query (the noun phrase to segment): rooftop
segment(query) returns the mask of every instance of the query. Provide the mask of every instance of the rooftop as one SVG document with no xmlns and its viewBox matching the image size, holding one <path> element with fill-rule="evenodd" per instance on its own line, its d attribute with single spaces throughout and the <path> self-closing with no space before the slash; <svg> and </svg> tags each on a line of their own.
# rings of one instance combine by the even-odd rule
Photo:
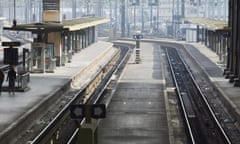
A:
<svg viewBox="0 0 240 144">
<path fill-rule="evenodd" d="M 210 30 L 214 31 L 219 30 L 224 30 L 228 29 L 228 23 L 227 21 L 217 20 L 209 19 L 205 18 L 191 17 L 189 18 L 184 18 L 184 20 L 189 22 L 194 23 L 209 29 Z"/>
<path fill-rule="evenodd" d="M 56 23 L 50 22 L 35 23 L 25 24 L 18 24 L 15 26 L 7 26 L 3 28 L 6 30 L 25 31 L 29 31 L 35 33 L 37 33 L 42 32 L 40 33 L 47 32 L 54 32 L 64 30 L 72 31 L 79 30 L 94 26 L 105 23 L 109 22 L 110 20 L 105 18 L 97 17 L 83 17 L 81 18 L 69 20 L 65 20 L 59 23 L 55 22 Z"/>
</svg>

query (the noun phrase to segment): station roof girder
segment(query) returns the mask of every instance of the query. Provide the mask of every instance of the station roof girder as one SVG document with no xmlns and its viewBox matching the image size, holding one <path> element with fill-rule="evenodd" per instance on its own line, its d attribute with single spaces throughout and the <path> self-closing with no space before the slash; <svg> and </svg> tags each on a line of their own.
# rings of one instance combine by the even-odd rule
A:
<svg viewBox="0 0 240 144">
<path fill-rule="evenodd" d="M 229 28 L 228 26 L 228 22 L 227 21 L 217 20 L 204 18 L 194 17 L 190 17 L 188 18 L 184 18 L 184 20 L 192 23 L 197 24 L 208 29 L 209 30 L 213 31 L 224 30 L 228 30 Z"/>
<path fill-rule="evenodd" d="M 8 26 L 4 27 L 5 30 L 24 31 L 29 31 L 35 33 L 41 33 L 48 32 L 46 33 L 53 32 L 61 31 L 65 30 L 72 31 L 81 30 L 90 27 L 105 23 L 109 22 L 110 20 L 110 19 L 98 17 L 83 17 L 81 18 L 69 20 L 65 20 L 59 23 L 55 22 L 46 22 L 38 23 L 22 24 L 18 24 L 15 26 Z"/>
</svg>

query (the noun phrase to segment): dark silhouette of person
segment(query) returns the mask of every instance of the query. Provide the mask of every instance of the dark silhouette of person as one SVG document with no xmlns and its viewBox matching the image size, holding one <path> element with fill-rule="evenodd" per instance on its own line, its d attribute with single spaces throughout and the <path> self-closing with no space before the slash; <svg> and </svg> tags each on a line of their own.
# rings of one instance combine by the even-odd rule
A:
<svg viewBox="0 0 240 144">
<path fill-rule="evenodd" d="M 2 86 L 4 79 L 4 73 L 2 69 L 0 69 L 0 96 L 2 91 Z"/>
<path fill-rule="evenodd" d="M 15 87 L 16 73 L 14 69 L 14 67 L 10 67 L 10 68 L 9 72 L 8 70 L 7 81 L 9 81 L 9 93 L 11 93 L 11 91 L 14 95 L 15 93 Z"/>
</svg>

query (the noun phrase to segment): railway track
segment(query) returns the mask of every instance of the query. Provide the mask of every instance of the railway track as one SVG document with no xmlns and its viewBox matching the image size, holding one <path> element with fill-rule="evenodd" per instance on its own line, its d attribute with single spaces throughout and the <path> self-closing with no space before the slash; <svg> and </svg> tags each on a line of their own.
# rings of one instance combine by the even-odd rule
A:
<svg viewBox="0 0 240 144">
<path fill-rule="evenodd" d="M 193 76 L 180 56 L 175 48 L 165 48 L 166 52 L 171 71 L 176 88 L 177 94 L 178 94 L 184 119 L 185 119 L 185 123 L 186 129 L 188 135 L 189 143 L 198 144 L 232 144 L 228 136 L 222 127 L 220 123 L 216 117 L 211 107 L 195 81 Z"/>
<path fill-rule="evenodd" d="M 70 144 L 76 142 L 77 138 L 78 126 L 70 117 L 70 111 L 69 109 L 70 105 L 75 104 L 89 104 L 102 103 L 102 94 L 106 94 L 106 90 L 108 86 L 111 82 L 111 79 L 112 75 L 118 75 L 119 72 L 122 68 L 129 57 L 128 53 L 130 52 L 130 48 L 121 48 L 121 51 L 119 56 L 115 56 L 111 61 L 111 62 L 106 65 L 104 72 L 103 71 L 99 71 L 91 81 L 90 83 L 82 88 L 78 91 L 71 97 L 68 99 L 70 99 L 65 105 L 51 120 L 42 130 L 37 136 L 34 136 L 34 140 L 28 141 L 28 143 L 35 144 L 44 144 L 48 143 L 55 144 L 66 144 L 66 143 Z M 97 86 L 94 83 L 94 88 L 91 84 L 91 82 L 98 81 L 101 79 Z M 83 123 L 85 119 L 81 119 L 79 123 Z"/>
<path fill-rule="evenodd" d="M 226 132 L 226 128 L 222 128 L 222 123 L 213 111 L 211 107 L 199 87 L 194 80 L 194 76 L 191 74 L 189 69 L 181 58 L 177 53 L 176 49 L 172 48 L 165 48 L 166 51 L 172 74 L 175 84 L 177 92 L 179 96 L 179 101 L 181 102 L 182 110 L 185 120 L 186 129 L 188 133 L 189 143 L 198 144 L 206 143 L 213 144 L 235 144 Z M 95 91 L 91 91 L 91 96 L 87 100 L 83 100 L 83 97 L 85 97 L 88 90 L 87 88 L 92 84 L 86 85 L 79 91 L 74 92 L 73 96 L 68 97 L 64 105 L 58 113 L 58 114 L 53 117 L 51 117 L 47 125 L 42 129 L 41 133 L 34 137 L 35 138 L 27 143 L 31 144 L 43 144 L 48 143 L 55 144 L 64 143 L 71 144 L 75 143 L 78 130 L 77 126 L 74 121 L 70 119 L 70 114 L 69 107 L 71 104 L 82 103 L 87 103 L 91 104 L 96 103 L 103 103 L 102 99 L 102 95 L 106 94 L 108 86 L 112 83 L 111 79 L 112 75 L 118 76 L 121 69 L 126 61 L 121 59 L 128 59 L 126 54 L 128 50 L 123 48 L 118 60 L 117 64 L 109 64 L 108 67 L 112 65 L 112 68 L 108 68 L 104 75 L 104 79 L 98 85 L 98 87 L 92 88 Z M 103 77 L 102 72 L 100 70 L 92 80 L 93 81 Z M 126 47 L 126 44 L 119 43 L 118 46 Z M 79 122 L 84 123 L 84 119 Z"/>
</svg>

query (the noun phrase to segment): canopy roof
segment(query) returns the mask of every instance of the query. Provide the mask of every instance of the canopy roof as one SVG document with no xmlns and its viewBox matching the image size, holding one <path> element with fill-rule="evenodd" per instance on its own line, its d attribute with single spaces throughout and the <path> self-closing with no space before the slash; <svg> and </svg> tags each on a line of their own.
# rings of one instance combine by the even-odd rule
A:
<svg viewBox="0 0 240 144">
<path fill-rule="evenodd" d="M 110 20 L 105 18 L 95 17 L 85 17 L 76 19 L 69 20 L 65 20 L 60 23 L 45 22 L 41 23 L 20 24 L 19 24 L 15 26 L 7 26 L 3 28 L 6 30 L 25 31 L 29 31 L 35 33 L 37 33 L 42 32 L 40 33 L 49 32 L 53 32 L 60 31 L 64 30 L 73 31 L 79 30 L 94 26 L 105 23 L 109 22 Z"/>
<path fill-rule="evenodd" d="M 190 21 L 188 22 L 194 23 L 207 28 L 208 29 L 213 31 L 220 30 L 224 30 L 229 29 L 228 24 L 228 22 L 226 21 L 217 20 L 202 18 L 190 17 L 192 18 L 184 18 L 185 21 Z"/>
</svg>

